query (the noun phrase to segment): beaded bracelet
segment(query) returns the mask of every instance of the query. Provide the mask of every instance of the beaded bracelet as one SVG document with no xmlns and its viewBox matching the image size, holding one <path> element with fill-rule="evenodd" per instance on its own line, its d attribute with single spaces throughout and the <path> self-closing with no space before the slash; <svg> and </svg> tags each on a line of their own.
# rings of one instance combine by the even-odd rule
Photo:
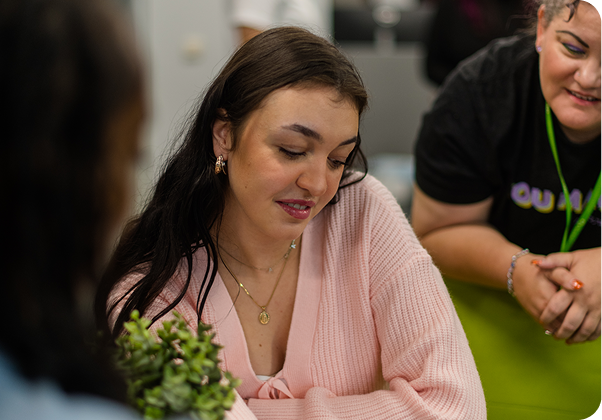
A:
<svg viewBox="0 0 602 420">
<path fill-rule="evenodd" d="M 513 285 L 513 278 L 512 278 L 516 263 L 517 259 L 525 255 L 530 252 L 529 249 L 525 248 L 512 256 L 512 261 L 507 273 L 507 288 L 508 292 L 511 296 L 515 297 L 515 295 Z"/>
</svg>

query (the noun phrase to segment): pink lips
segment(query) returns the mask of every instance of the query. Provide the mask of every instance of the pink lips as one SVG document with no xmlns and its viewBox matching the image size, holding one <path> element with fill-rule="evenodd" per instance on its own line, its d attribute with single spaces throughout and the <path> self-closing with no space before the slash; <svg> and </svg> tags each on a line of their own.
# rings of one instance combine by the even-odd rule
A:
<svg viewBox="0 0 602 420">
<path fill-rule="evenodd" d="M 283 201 L 277 201 L 277 204 L 279 204 L 283 210 L 291 216 L 297 219 L 305 219 L 309 217 L 312 207 L 316 205 L 313 201 L 299 200 L 285 200 Z"/>
<path fill-rule="evenodd" d="M 566 89 L 567 92 L 573 101 L 581 105 L 585 106 L 589 106 L 600 103 L 599 99 L 593 96 L 576 92 Z M 588 98 L 594 100 L 587 100 L 582 98 Z M 575 95 L 575 93 L 581 96 L 581 97 Z"/>
</svg>

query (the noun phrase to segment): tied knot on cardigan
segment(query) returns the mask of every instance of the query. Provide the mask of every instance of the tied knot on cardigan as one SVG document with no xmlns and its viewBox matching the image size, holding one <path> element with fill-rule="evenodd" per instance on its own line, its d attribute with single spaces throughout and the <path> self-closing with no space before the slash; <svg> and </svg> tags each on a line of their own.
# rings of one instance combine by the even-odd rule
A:
<svg viewBox="0 0 602 420">
<path fill-rule="evenodd" d="M 281 377 L 282 373 L 283 372 L 279 372 L 276 376 L 268 379 L 261 387 L 258 392 L 258 399 L 293 399 L 295 398 L 289 389 L 284 378 Z"/>
</svg>

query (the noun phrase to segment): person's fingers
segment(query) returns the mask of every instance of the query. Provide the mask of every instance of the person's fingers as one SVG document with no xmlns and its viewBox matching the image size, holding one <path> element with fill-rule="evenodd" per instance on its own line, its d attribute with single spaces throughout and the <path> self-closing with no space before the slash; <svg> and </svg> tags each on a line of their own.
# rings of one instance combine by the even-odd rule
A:
<svg viewBox="0 0 602 420">
<path fill-rule="evenodd" d="M 561 323 L 552 324 L 560 315 L 566 312 L 573 301 L 575 295 L 565 290 L 561 289 L 552 296 L 544 310 L 543 310 L 539 320 L 541 324 L 548 330 L 555 331 L 561 326 Z"/>
<path fill-rule="evenodd" d="M 588 341 L 593 341 L 599 338 L 601 334 L 601 322 L 599 322 L 597 327 L 593 334 L 588 338 Z"/>
<path fill-rule="evenodd" d="M 545 330 L 546 335 L 553 335 L 555 331 L 559 329 L 564 319 L 564 316 L 560 316 L 552 321 Z"/>
<path fill-rule="evenodd" d="M 548 255 L 543 258 L 538 258 L 532 259 L 531 263 L 543 269 L 550 269 L 558 267 L 570 268 L 574 258 L 573 254 L 569 252 L 565 252 L 563 253 L 553 253 Z"/>
<path fill-rule="evenodd" d="M 586 316 L 580 327 L 575 334 L 574 334 L 566 341 L 568 345 L 569 344 L 584 342 L 590 339 L 590 337 L 596 333 L 597 329 L 599 333 L 600 318 L 599 313 L 597 316 L 595 313 L 589 312 Z"/>
<path fill-rule="evenodd" d="M 577 330 L 582 324 L 587 314 L 587 308 L 581 305 L 573 304 L 569 309 L 562 324 L 560 328 L 555 331 L 554 337 L 558 339 L 567 339 L 571 337 Z"/>
<path fill-rule="evenodd" d="M 542 263 L 537 264 L 543 271 L 548 279 L 553 282 L 557 285 L 565 289 L 570 291 L 579 290 L 584 286 L 583 282 L 576 278 L 567 268 L 563 267 L 555 267 L 547 269 L 542 268 Z"/>
</svg>

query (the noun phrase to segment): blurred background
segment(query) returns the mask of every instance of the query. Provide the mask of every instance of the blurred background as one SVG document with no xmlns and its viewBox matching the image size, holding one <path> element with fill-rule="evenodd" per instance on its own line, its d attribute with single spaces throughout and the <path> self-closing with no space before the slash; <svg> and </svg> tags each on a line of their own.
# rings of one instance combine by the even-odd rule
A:
<svg viewBox="0 0 602 420">
<path fill-rule="evenodd" d="M 243 39 L 242 29 L 260 30 L 270 26 L 291 23 L 302 25 L 334 40 L 358 67 L 370 95 L 370 108 L 363 118 L 361 131 L 363 149 L 369 159 L 369 172 L 382 181 L 393 193 L 407 214 L 410 206 L 413 171 L 412 149 L 423 114 L 429 107 L 442 80 L 458 61 L 486 44 L 491 39 L 511 31 L 506 24 L 507 18 L 517 6 L 508 0 L 208 0 L 119 0 L 131 18 L 147 64 L 151 111 L 138 172 L 137 207 L 142 205 L 164 159 L 196 100 Z M 289 10 L 282 9 L 287 2 Z"/>
</svg>

